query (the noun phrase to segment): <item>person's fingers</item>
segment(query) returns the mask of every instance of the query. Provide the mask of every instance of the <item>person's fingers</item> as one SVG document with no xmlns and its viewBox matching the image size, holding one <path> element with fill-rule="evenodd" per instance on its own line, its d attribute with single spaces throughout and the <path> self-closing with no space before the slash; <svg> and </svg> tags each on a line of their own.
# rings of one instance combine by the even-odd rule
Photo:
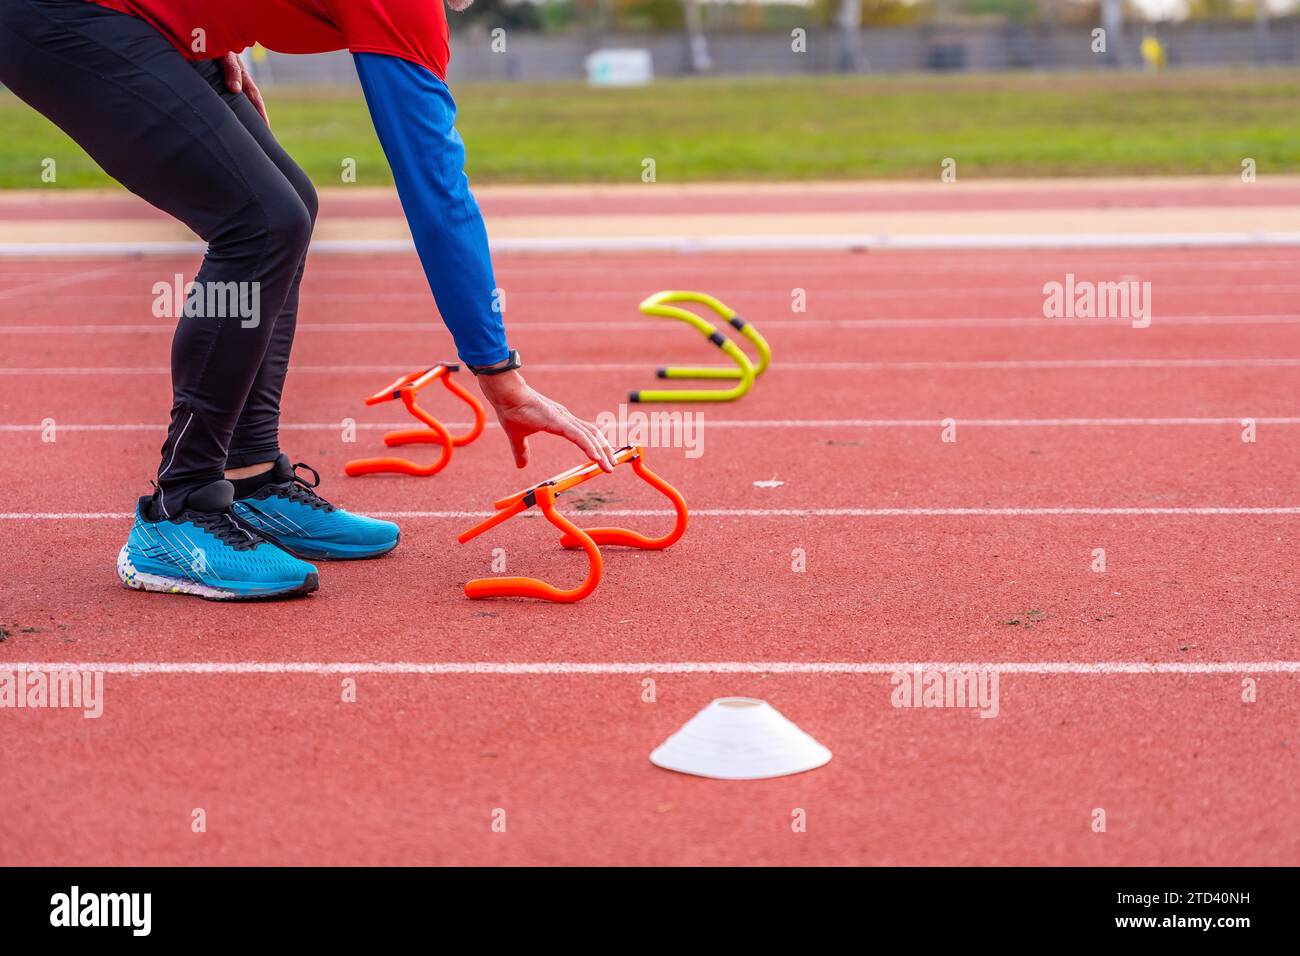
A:
<svg viewBox="0 0 1300 956">
<path fill-rule="evenodd" d="M 578 419 L 579 423 L 589 434 L 600 456 L 594 459 L 605 472 L 612 472 L 614 468 L 614 463 L 612 451 L 609 447 L 607 441 L 601 431 L 591 423 Z"/>
<path fill-rule="evenodd" d="M 575 442 L 586 452 L 591 460 L 600 462 L 601 458 L 598 444 L 585 423 L 579 419 L 558 403 L 553 403 L 554 417 L 552 424 L 556 427 L 548 428 L 553 433 L 561 435 Z"/>
<path fill-rule="evenodd" d="M 596 425 L 592 424 L 593 429 L 602 448 L 605 452 L 611 464 L 611 468 L 614 466 L 616 458 L 616 450 L 603 429 Z"/>
<path fill-rule="evenodd" d="M 511 446 L 517 469 L 523 469 L 528 465 L 530 456 L 528 440 L 525 433 L 507 427 L 506 432 Z"/>
<path fill-rule="evenodd" d="M 248 98 L 269 128 L 270 124 L 269 115 L 264 101 L 260 93 L 261 92 L 250 86 Z"/>
<path fill-rule="evenodd" d="M 527 436 L 539 430 L 564 438 L 576 445 L 588 458 L 606 472 L 613 472 L 617 463 L 616 451 L 603 431 L 594 424 L 579 418 L 558 403 L 536 394 L 532 404 L 497 412 L 512 448 L 518 468 L 526 467 L 530 459 Z"/>
<path fill-rule="evenodd" d="M 560 423 L 569 428 L 576 428 L 586 435 L 590 446 L 579 443 L 590 459 L 598 464 L 606 472 L 612 471 L 614 466 L 612 454 L 608 450 L 608 442 L 604 440 L 603 436 L 595 426 L 579 418 L 562 405 L 552 401 L 552 407 Z M 567 437 L 571 437 L 568 432 L 560 432 Z"/>
<path fill-rule="evenodd" d="M 588 423 L 595 435 L 600 446 L 605 453 L 612 469 L 616 464 L 616 450 L 605 431 L 605 430 L 594 423 Z"/>
<path fill-rule="evenodd" d="M 227 88 L 231 93 L 239 93 L 242 88 L 242 65 L 238 57 L 233 53 L 228 53 L 219 60 Z"/>
<path fill-rule="evenodd" d="M 589 458 L 599 466 L 603 471 L 608 473 L 613 471 L 613 463 L 601 443 L 599 437 L 587 423 L 577 420 L 581 430 L 587 437 L 591 449 L 586 449 Z"/>
<path fill-rule="evenodd" d="M 600 462 L 602 456 L 594 439 L 587 431 L 580 427 L 580 421 L 570 418 L 558 420 L 554 429 L 547 429 L 554 433 L 566 438 L 575 444 L 593 461 Z"/>
<path fill-rule="evenodd" d="M 245 89 L 246 96 L 269 127 L 270 125 L 269 117 L 264 100 L 259 88 L 246 68 L 241 61 L 242 78 Z"/>
</svg>

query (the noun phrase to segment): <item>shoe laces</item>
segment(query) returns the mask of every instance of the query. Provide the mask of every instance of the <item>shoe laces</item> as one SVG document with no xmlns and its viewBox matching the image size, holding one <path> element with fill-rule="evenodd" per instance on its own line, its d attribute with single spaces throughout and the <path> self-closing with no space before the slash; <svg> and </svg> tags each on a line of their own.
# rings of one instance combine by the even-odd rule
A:
<svg viewBox="0 0 1300 956">
<path fill-rule="evenodd" d="M 203 529 L 234 550 L 245 551 L 253 549 L 264 540 L 240 523 L 230 509 L 216 512 L 204 512 L 186 511 L 178 520 L 188 521 Z"/>
<path fill-rule="evenodd" d="M 283 496 L 312 508 L 332 512 L 336 507 L 313 490 L 321 483 L 321 476 L 313 467 L 299 461 L 292 466 L 293 475 L 290 481 L 274 485 L 277 493 Z M 296 472 L 300 467 L 312 473 L 313 480 L 309 481 Z"/>
<path fill-rule="evenodd" d="M 231 508 L 216 512 L 204 512 L 188 510 L 169 519 L 175 523 L 189 522 L 205 530 L 225 544 L 238 551 L 252 550 L 264 540 L 259 534 L 247 527 L 235 515 Z M 156 503 L 162 501 L 163 491 L 156 481 L 150 480 L 154 492 L 152 497 Z"/>
</svg>

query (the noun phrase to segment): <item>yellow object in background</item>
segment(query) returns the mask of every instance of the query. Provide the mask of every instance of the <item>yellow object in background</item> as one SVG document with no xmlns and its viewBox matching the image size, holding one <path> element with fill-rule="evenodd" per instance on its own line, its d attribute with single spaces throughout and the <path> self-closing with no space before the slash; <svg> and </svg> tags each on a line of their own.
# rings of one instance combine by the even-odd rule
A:
<svg viewBox="0 0 1300 956">
<path fill-rule="evenodd" d="M 1140 49 L 1143 60 L 1148 70 L 1158 71 L 1164 68 L 1167 64 L 1166 52 L 1163 44 L 1156 36 L 1148 35 L 1142 39 Z"/>
<path fill-rule="evenodd" d="M 630 402 L 670 402 L 731 401 L 743 396 L 751 387 L 756 377 L 766 370 L 770 362 L 771 352 L 768 343 L 756 329 L 718 299 L 704 293 L 685 291 L 662 291 L 647 298 L 639 306 L 643 314 L 676 319 L 690 324 L 734 361 L 737 367 L 671 367 L 658 369 L 658 377 L 666 379 L 720 379 L 739 380 L 733 387 L 720 389 L 643 390 L 630 393 Z M 759 354 L 757 366 L 729 339 L 703 318 L 685 309 L 669 304 L 673 302 L 691 302 L 704 305 L 724 319 L 752 343 Z"/>
</svg>

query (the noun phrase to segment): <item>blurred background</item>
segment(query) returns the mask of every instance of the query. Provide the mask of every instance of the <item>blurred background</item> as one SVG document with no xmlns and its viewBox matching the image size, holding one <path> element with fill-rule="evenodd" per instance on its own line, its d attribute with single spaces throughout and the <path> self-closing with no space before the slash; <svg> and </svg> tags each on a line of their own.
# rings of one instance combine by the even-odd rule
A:
<svg viewBox="0 0 1300 956">
<path fill-rule="evenodd" d="M 450 75 L 474 183 L 642 183 L 646 159 L 655 160 L 657 182 L 906 179 L 935 180 L 945 157 L 959 159 L 963 182 L 975 177 L 1238 174 L 1245 156 L 1264 174 L 1300 171 L 1300 0 L 828 0 L 753 2 L 690 0 L 478 0 L 466 13 L 450 13 L 452 52 Z M 389 185 L 392 181 L 365 109 L 347 52 L 289 57 L 254 47 L 246 57 L 268 94 L 275 133 L 320 186 Z M 0 188 L 62 189 L 113 185 L 55 127 L 0 92 Z M 57 158 L 58 178 L 42 177 L 44 158 Z"/>
<path fill-rule="evenodd" d="M 647 52 L 656 76 L 942 71 L 1067 70 L 1285 64 L 1298 60 L 1296 0 L 807 0 L 747 0 L 477 0 L 467 12 L 450 15 L 454 35 L 452 81 L 602 79 L 589 62 L 591 54 L 610 49 Z M 353 81 L 347 57 L 276 57 L 262 60 L 273 82 Z M 1104 28 L 1104 43 L 1093 31 Z"/>
</svg>

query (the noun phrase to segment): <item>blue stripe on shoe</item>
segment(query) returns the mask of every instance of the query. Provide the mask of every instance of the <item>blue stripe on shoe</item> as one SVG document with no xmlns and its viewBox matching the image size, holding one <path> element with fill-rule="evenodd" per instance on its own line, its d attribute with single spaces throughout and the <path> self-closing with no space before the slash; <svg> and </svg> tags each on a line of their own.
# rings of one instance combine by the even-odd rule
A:
<svg viewBox="0 0 1300 956">
<path fill-rule="evenodd" d="M 171 519 L 151 520 L 144 514 L 146 499 L 137 506 L 136 519 L 116 562 L 119 577 L 126 586 L 138 590 L 195 595 L 214 600 L 254 599 L 308 593 L 318 588 L 318 569 L 239 525 L 229 511 L 197 513 L 188 510 Z"/>
<path fill-rule="evenodd" d="M 260 533 L 301 557 L 328 560 L 350 560 L 377 557 L 394 549 L 400 541 L 400 528 L 391 522 L 355 514 L 330 504 L 311 491 L 295 483 L 267 484 L 253 494 L 234 502 L 233 510 L 239 519 Z"/>
</svg>

